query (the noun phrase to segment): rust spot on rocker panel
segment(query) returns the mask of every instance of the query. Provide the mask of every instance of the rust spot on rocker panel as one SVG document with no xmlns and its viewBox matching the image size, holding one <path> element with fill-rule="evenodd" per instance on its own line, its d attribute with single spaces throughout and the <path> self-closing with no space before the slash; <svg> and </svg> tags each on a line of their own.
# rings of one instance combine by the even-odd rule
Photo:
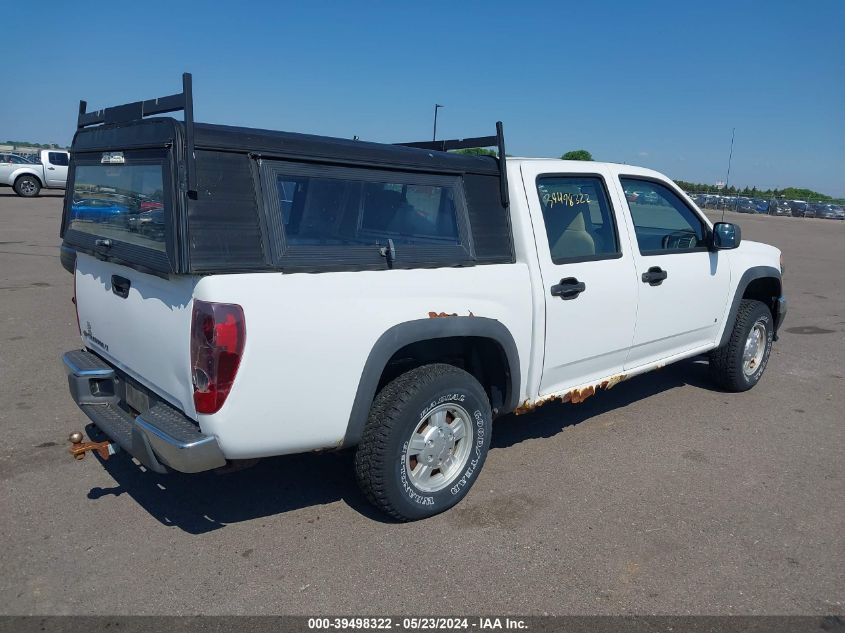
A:
<svg viewBox="0 0 845 633">
<path fill-rule="evenodd" d="M 456 313 L 448 314 L 444 312 L 437 313 L 439 312 L 430 311 L 427 316 L 430 318 L 436 318 L 455 317 L 460 316 Z M 468 314 L 469 317 L 474 317 L 473 312 L 469 311 Z"/>
<path fill-rule="evenodd" d="M 549 402 L 556 401 L 567 403 L 577 404 L 596 394 L 599 389 L 609 390 L 628 377 L 624 374 L 619 374 L 611 377 L 596 384 L 574 389 L 560 394 L 553 394 L 539 398 L 533 401 L 525 400 L 522 405 L 516 408 L 514 412 L 517 415 L 528 413 Z"/>
</svg>

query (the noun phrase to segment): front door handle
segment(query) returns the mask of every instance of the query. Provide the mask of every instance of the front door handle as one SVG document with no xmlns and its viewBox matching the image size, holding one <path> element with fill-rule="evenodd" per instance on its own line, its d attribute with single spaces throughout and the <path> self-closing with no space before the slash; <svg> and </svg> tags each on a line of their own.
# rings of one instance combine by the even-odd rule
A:
<svg viewBox="0 0 845 633">
<path fill-rule="evenodd" d="M 648 269 L 648 271 L 642 274 L 642 281 L 649 284 L 651 286 L 658 286 L 668 277 L 668 273 L 657 266 Z"/>
<path fill-rule="evenodd" d="M 583 282 L 579 282 L 575 277 L 563 278 L 560 283 L 551 287 L 551 292 L 552 296 L 559 296 L 564 300 L 569 300 L 577 298 L 586 288 L 586 284 Z"/>
</svg>

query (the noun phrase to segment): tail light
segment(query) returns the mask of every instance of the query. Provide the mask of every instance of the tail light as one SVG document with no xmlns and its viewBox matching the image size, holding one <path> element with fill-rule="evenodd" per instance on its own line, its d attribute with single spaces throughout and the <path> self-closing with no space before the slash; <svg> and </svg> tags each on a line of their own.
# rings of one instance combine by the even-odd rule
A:
<svg viewBox="0 0 845 633">
<path fill-rule="evenodd" d="M 224 404 L 234 382 L 245 344 L 245 321 L 242 308 L 238 305 L 206 302 L 195 300 L 193 307 L 191 335 L 191 352 L 193 391 L 194 401 L 197 413 L 210 414 L 217 412 Z"/>
</svg>

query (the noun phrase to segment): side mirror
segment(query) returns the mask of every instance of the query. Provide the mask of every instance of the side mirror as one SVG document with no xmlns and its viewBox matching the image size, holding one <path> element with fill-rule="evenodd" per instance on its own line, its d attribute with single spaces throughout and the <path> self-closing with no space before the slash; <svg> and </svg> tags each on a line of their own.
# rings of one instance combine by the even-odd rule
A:
<svg viewBox="0 0 845 633">
<path fill-rule="evenodd" d="M 717 222 L 713 228 L 713 248 L 716 250 L 725 250 L 737 248 L 741 242 L 741 230 L 739 226 L 732 223 L 722 222 Z"/>
</svg>

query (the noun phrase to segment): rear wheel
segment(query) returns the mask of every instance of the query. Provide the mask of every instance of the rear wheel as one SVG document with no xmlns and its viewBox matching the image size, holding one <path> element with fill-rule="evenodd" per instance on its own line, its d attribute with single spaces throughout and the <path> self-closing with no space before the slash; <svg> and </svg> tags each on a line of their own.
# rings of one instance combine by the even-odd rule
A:
<svg viewBox="0 0 845 633">
<path fill-rule="evenodd" d="M 720 386 L 730 391 L 740 392 L 750 389 L 758 383 L 767 365 L 771 350 L 774 334 L 772 316 L 768 307 L 760 301 L 743 299 L 727 344 L 711 352 L 710 359 L 711 376 Z"/>
<path fill-rule="evenodd" d="M 466 495 L 482 468 L 489 447 L 492 421 L 491 409 L 484 389 L 473 376 L 452 365 L 434 364 L 420 367 L 404 373 L 385 386 L 375 398 L 361 441 L 356 450 L 355 459 L 356 476 L 363 492 L 374 505 L 394 518 L 404 521 L 422 519 L 444 511 L 458 503 Z"/>
<path fill-rule="evenodd" d="M 41 187 L 41 183 L 36 177 L 29 175 L 24 175 L 17 178 L 14 184 L 14 190 L 19 196 L 26 197 L 34 197 L 39 194 Z"/>
</svg>

